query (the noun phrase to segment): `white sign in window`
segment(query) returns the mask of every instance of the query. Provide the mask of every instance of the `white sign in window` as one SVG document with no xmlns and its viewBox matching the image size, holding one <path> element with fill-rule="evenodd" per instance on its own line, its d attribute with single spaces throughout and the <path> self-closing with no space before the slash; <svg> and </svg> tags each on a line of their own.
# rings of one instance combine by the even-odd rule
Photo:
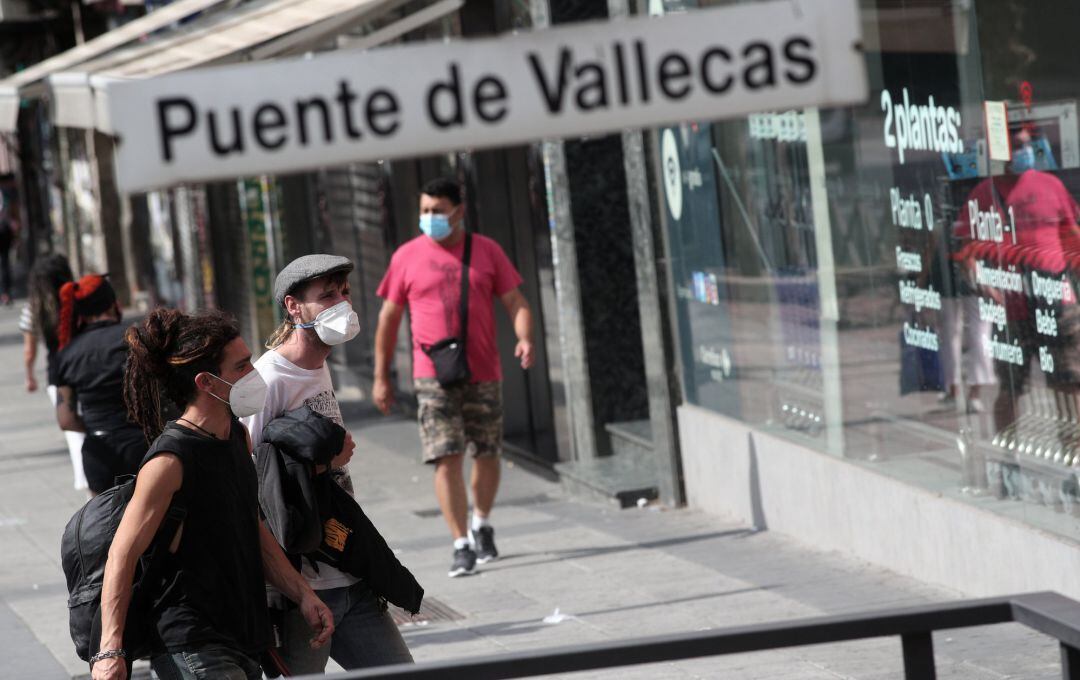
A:
<svg viewBox="0 0 1080 680">
<path fill-rule="evenodd" d="M 984 101 L 984 113 L 989 156 L 991 160 L 1000 161 L 1011 161 L 1011 148 L 1008 121 L 1007 107 L 1004 101 Z"/>
</svg>

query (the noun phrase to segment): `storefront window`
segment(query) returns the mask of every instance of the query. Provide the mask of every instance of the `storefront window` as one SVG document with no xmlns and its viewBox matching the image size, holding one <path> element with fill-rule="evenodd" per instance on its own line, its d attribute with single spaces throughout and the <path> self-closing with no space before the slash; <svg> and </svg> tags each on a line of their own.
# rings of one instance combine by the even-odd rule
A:
<svg viewBox="0 0 1080 680">
<path fill-rule="evenodd" d="M 1033 5 L 1016 0 L 957 2 L 865 0 L 862 19 L 871 97 L 865 105 L 849 109 L 763 112 L 745 119 L 656 130 L 654 159 L 670 256 L 685 400 L 943 494 L 1021 519 L 1055 533 L 1080 538 L 1080 303 L 1077 298 L 1080 263 L 1080 155 L 1075 68 L 1080 50 L 1064 29 L 1080 20 L 1080 6 L 1061 0 Z"/>
</svg>

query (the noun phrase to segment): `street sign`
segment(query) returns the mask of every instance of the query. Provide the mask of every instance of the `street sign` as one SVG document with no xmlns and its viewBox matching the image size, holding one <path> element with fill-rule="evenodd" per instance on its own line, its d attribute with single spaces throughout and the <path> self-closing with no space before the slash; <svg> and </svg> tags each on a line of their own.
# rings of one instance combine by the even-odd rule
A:
<svg viewBox="0 0 1080 680">
<path fill-rule="evenodd" d="M 868 96 L 856 0 L 781 0 L 652 17 L 584 23 L 496 38 L 382 48 L 368 52 L 340 51 L 308 58 L 201 69 L 143 80 L 111 83 L 107 89 L 112 127 L 118 137 L 118 184 L 122 191 L 133 192 L 184 182 L 292 172 L 346 163 L 524 143 L 538 139 L 578 136 L 692 120 L 732 117 L 758 111 L 864 102 Z"/>
</svg>

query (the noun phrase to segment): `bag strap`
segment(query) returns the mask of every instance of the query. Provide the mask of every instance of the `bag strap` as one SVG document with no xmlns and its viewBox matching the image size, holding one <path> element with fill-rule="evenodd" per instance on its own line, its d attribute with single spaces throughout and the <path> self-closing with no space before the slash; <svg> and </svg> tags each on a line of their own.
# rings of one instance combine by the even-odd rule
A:
<svg viewBox="0 0 1080 680">
<path fill-rule="evenodd" d="M 183 486 L 174 495 L 160 526 L 150 545 L 143 554 L 146 559 L 143 580 L 148 583 L 153 583 L 160 573 L 164 562 L 163 553 L 167 552 L 172 541 L 187 515 L 187 509 L 181 497 Z M 185 458 L 174 450 L 181 448 L 175 435 L 166 429 L 158 438 L 144 457 L 139 469 L 152 458 L 164 451 L 174 453 L 184 464 Z M 163 445 L 166 439 L 176 443 L 172 446 Z"/>
<path fill-rule="evenodd" d="M 460 323 L 459 334 L 459 339 L 463 348 L 467 350 L 468 318 L 469 268 L 470 270 L 472 238 L 471 233 L 465 232 L 465 239 L 464 254 L 462 262 L 461 287 L 459 314 Z"/>
<path fill-rule="evenodd" d="M 163 551 L 167 551 L 181 525 L 186 517 L 187 511 L 183 505 L 174 501 L 168 510 L 157 533 L 151 543 L 151 548 L 148 552 L 150 562 L 146 574 L 152 576 L 151 571 L 156 571 L 160 569 L 160 565 L 163 561 L 159 556 Z"/>
<path fill-rule="evenodd" d="M 174 501 L 163 520 L 147 551 L 143 553 L 143 570 L 140 581 L 148 587 L 143 587 L 132 593 L 132 601 L 139 606 L 147 606 L 154 594 L 151 590 L 160 578 L 166 561 L 165 554 L 187 515 L 187 510 L 180 502 Z"/>
</svg>

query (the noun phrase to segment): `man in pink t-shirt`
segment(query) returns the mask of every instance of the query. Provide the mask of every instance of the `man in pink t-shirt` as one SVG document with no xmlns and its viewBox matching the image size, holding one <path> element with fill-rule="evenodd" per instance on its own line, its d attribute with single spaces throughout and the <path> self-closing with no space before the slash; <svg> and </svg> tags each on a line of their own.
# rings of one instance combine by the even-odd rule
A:
<svg viewBox="0 0 1080 680">
<path fill-rule="evenodd" d="M 1018 422 L 1018 397 L 1028 391 L 1036 361 L 1044 373 L 1045 384 L 1056 392 L 1071 396 L 1054 399 L 1060 420 L 1069 417 L 1063 404 L 1072 399 L 1067 411 L 1080 406 L 1080 315 L 1073 283 L 1080 208 L 1058 176 L 1035 168 L 1034 132 L 1025 127 L 1013 133 L 1013 158 L 1007 175 L 985 179 L 972 190 L 962 206 L 953 233 L 961 247 L 953 257 L 962 264 L 971 280 L 976 278 L 977 267 L 992 268 L 1018 276 L 1020 285 L 1003 288 L 999 285 L 980 285 L 976 292 L 985 302 L 1003 306 L 1003 317 L 982 340 L 989 354 L 991 342 L 1010 343 L 1021 351 L 1018 361 L 998 360 L 993 363 L 1000 384 L 1009 388 L 1000 390 L 994 404 L 994 426 L 1001 433 Z"/>
<path fill-rule="evenodd" d="M 420 194 L 420 230 L 424 233 L 401 246 L 394 254 L 376 294 L 384 300 L 376 332 L 373 402 L 385 415 L 394 402 L 389 377 L 391 359 L 404 309 L 409 309 L 413 349 L 413 371 L 424 462 L 435 465 L 435 490 L 443 515 L 454 538 L 454 557 L 449 577 L 473 573 L 476 565 L 498 558 L 489 518 L 500 479 L 499 457 L 502 445 L 502 376 L 494 320 L 494 300 L 498 297 L 509 314 L 518 342 L 514 353 L 524 370 L 533 364 L 532 316 L 527 302 L 519 289 L 522 278 L 496 241 L 472 233 L 468 285 L 468 323 L 465 352 L 471 378 L 465 383 L 445 388 L 437 381 L 435 364 L 424 350 L 448 337 L 460 337 L 460 302 L 466 233 L 463 222 L 464 210 L 457 184 L 445 178 L 426 183 Z M 468 521 L 468 498 L 463 471 L 464 454 L 471 449 L 474 459 L 471 481 L 474 506 L 471 525 Z"/>
</svg>

